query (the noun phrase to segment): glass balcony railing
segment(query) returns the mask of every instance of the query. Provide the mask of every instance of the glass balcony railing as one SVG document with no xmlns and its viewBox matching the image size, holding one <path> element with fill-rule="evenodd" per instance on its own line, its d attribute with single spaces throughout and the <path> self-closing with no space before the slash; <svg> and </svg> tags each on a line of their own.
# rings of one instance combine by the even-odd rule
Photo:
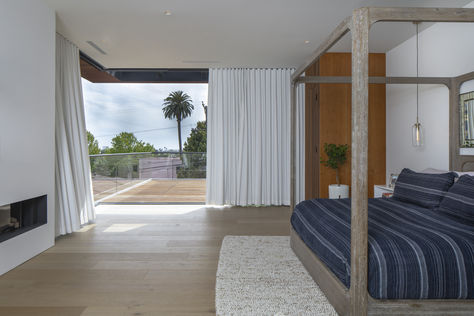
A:
<svg viewBox="0 0 474 316">
<path fill-rule="evenodd" d="M 206 152 L 184 152 L 180 155 L 176 152 L 154 152 L 152 153 L 140 153 L 106 154 L 90 155 L 90 162 L 94 197 L 96 202 L 106 199 L 110 199 L 112 195 L 122 192 L 130 191 L 135 187 L 146 182 L 148 186 L 155 185 L 154 189 L 150 187 L 147 192 L 140 197 L 137 190 L 136 196 L 132 197 L 133 202 L 147 202 L 154 195 L 156 200 L 163 200 L 163 192 L 168 193 L 175 191 L 181 188 L 181 192 L 175 192 L 176 199 L 182 199 L 186 192 L 192 201 L 200 202 L 204 201 L 205 191 L 206 165 Z M 181 202 L 173 201 L 173 195 L 167 194 L 166 201 L 171 202 Z"/>
</svg>

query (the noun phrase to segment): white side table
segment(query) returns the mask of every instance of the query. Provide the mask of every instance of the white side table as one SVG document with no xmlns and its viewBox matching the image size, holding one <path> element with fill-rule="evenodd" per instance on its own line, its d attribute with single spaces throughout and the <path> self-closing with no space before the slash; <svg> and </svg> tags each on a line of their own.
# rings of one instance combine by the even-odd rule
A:
<svg viewBox="0 0 474 316">
<path fill-rule="evenodd" d="M 380 198 L 385 194 L 393 194 L 393 187 L 389 187 L 385 185 L 374 185 L 374 198 Z"/>
</svg>

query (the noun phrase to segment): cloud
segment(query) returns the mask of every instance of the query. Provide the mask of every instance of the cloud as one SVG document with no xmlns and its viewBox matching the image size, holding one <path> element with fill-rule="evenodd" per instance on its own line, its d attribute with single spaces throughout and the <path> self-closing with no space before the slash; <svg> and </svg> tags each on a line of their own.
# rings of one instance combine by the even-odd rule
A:
<svg viewBox="0 0 474 316">
<path fill-rule="evenodd" d="M 204 101 L 207 105 L 207 84 L 139 84 L 117 83 L 92 83 L 82 78 L 86 122 L 86 128 L 97 138 L 100 147 L 109 146 L 113 137 L 123 131 L 134 132 L 138 139 L 152 144 L 157 148 L 178 149 L 177 124 L 175 120 L 165 119 L 162 110 L 163 99 L 172 91 L 181 90 L 190 95 L 193 102 L 194 108 L 192 116 L 182 121 L 182 137 L 183 145 L 191 130 L 195 126 L 197 121 L 205 120 L 205 115 L 200 102 Z"/>
</svg>

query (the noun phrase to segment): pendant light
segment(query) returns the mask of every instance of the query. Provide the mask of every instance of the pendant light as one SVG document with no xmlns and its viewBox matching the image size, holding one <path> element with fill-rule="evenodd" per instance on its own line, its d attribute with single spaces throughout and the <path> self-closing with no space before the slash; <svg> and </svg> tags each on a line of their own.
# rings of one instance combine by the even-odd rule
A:
<svg viewBox="0 0 474 316">
<path fill-rule="evenodd" d="M 412 128 L 412 145 L 415 147 L 421 147 L 423 144 L 423 131 L 421 123 L 419 121 L 419 85 L 417 82 L 416 87 L 416 121 Z M 418 41 L 419 33 L 419 22 L 414 22 L 416 29 L 416 74 L 417 80 L 419 77 L 419 39 Z"/>
</svg>

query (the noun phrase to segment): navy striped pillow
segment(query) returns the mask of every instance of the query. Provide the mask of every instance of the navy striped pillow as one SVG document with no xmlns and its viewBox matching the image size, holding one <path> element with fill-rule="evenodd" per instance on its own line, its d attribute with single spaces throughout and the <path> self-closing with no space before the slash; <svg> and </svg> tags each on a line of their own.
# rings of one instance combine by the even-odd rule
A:
<svg viewBox="0 0 474 316">
<path fill-rule="evenodd" d="M 417 173 L 405 167 L 400 174 L 397 179 L 394 190 L 393 198 L 406 202 L 412 203 L 427 208 L 433 208 L 438 207 L 441 201 L 450 187 L 454 184 L 455 174 L 451 172 L 440 174 Z"/>
<path fill-rule="evenodd" d="M 474 176 L 464 175 L 459 178 L 459 179 L 449 190 L 446 195 L 441 202 L 439 210 L 461 218 L 466 219 L 474 220 Z"/>
</svg>

